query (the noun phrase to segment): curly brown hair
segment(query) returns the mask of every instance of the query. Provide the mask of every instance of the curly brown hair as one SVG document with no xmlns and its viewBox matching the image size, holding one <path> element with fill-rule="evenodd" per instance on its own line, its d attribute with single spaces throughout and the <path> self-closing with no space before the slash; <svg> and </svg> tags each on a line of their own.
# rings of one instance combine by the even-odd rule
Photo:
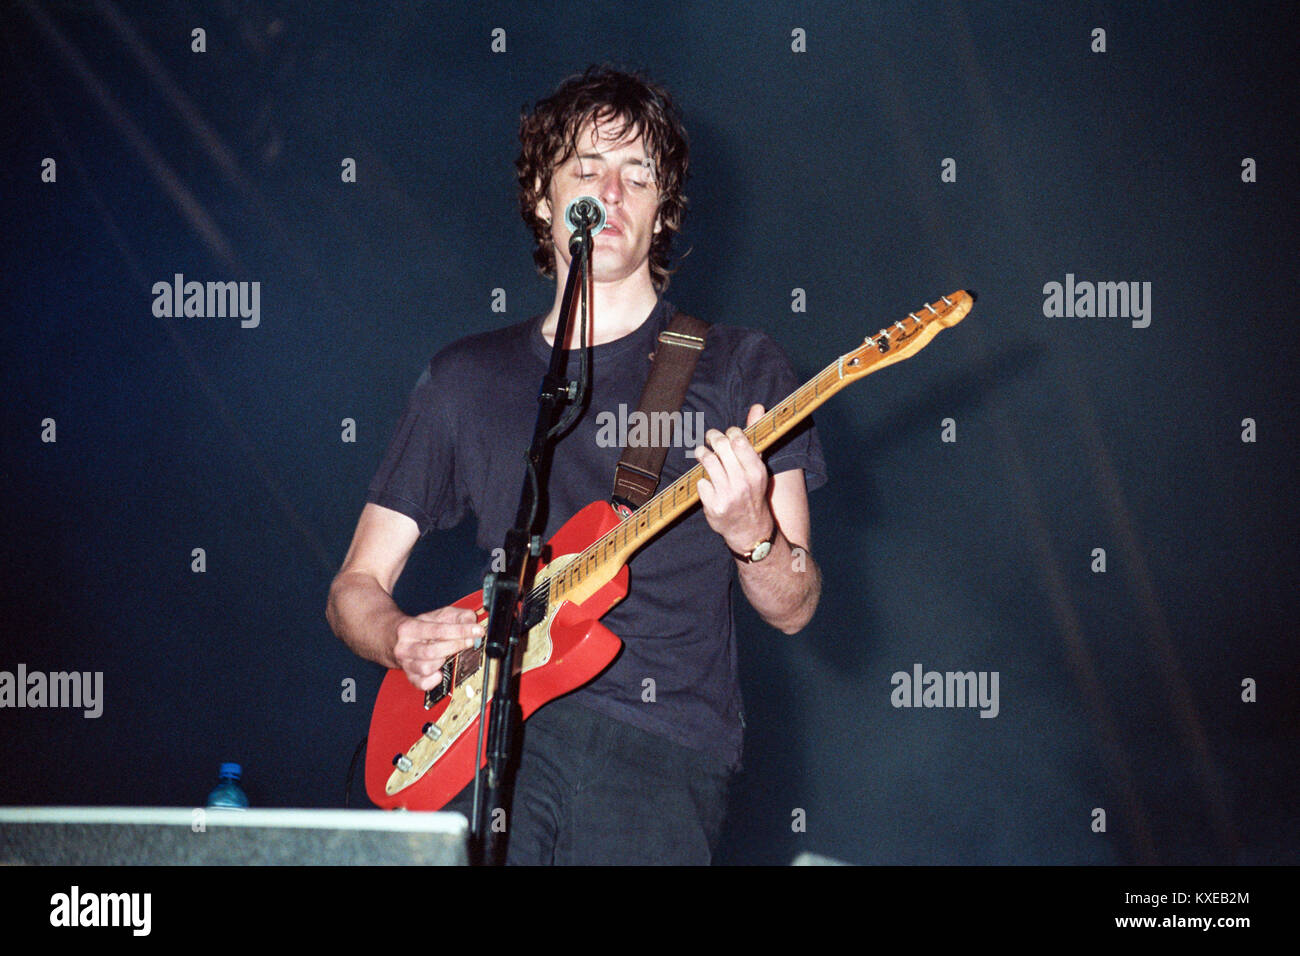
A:
<svg viewBox="0 0 1300 956">
<path fill-rule="evenodd" d="M 662 228 L 652 239 L 649 256 L 652 283 L 657 293 L 666 290 L 672 270 L 669 264 L 673 235 L 680 230 L 687 204 L 684 188 L 689 168 L 689 146 L 677 107 L 666 90 L 638 73 L 628 73 L 607 65 L 590 66 L 584 73 L 568 77 L 549 97 L 539 100 L 530 111 L 522 110 L 519 131 L 521 151 L 515 163 L 518 182 L 520 211 L 535 240 L 533 255 L 539 273 L 549 278 L 555 276 L 555 254 L 549 223 L 535 213 L 538 201 L 548 195 L 554 170 L 577 151 L 577 134 L 588 120 L 613 118 L 617 125 L 612 135 L 621 138 L 630 128 L 643 137 L 653 162 L 659 193 L 659 219 Z"/>
</svg>

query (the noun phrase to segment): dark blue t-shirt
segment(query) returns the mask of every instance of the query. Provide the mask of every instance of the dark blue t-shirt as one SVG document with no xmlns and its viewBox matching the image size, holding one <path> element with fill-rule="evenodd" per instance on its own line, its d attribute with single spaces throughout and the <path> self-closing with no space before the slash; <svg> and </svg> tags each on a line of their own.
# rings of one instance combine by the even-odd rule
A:
<svg viewBox="0 0 1300 956">
<path fill-rule="evenodd" d="M 625 643 L 620 656 L 599 678 L 573 694 L 573 699 L 598 712 L 714 756 L 731 768 L 739 765 L 743 729 L 731 595 L 736 569 L 723 539 L 710 528 L 698 507 L 635 554 L 630 563 L 630 593 L 601 620 Z M 437 353 L 418 382 L 369 491 L 368 501 L 412 517 L 421 532 L 452 527 L 472 512 L 478 519 L 477 543 L 487 553 L 500 546 L 515 517 L 524 475 L 523 458 L 535 427 L 538 387 L 551 353 L 538 318 L 461 339 Z M 658 336 L 675 310 L 661 299 L 646 322 L 628 335 L 591 349 L 591 400 L 583 417 L 555 447 L 545 538 L 589 502 L 609 499 L 621 448 L 610 444 L 611 423 L 636 412 Z M 757 403 L 770 409 L 800 385 L 787 357 L 768 336 L 755 330 L 715 325 L 710 329 L 682 409 L 684 416 L 702 413 L 705 429 L 743 425 L 750 405 Z M 825 482 L 825 465 L 817 433 L 808 420 L 766 455 L 772 473 L 802 468 L 810 491 Z M 697 463 L 684 447 L 670 447 L 660 481 L 661 490 Z M 577 378 L 577 350 L 570 356 L 569 375 Z"/>
</svg>

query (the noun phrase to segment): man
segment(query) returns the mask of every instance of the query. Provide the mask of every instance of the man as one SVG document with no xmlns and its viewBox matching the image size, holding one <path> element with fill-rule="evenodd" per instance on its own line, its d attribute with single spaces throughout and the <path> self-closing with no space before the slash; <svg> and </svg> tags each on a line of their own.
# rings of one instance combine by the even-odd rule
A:
<svg viewBox="0 0 1300 956">
<path fill-rule="evenodd" d="M 642 78 L 603 67 L 569 79 L 521 120 L 518 172 L 522 216 L 535 234 L 538 270 L 556 280 L 554 304 L 547 315 L 461 340 L 438 353 L 422 375 L 370 491 L 347 557 L 331 588 L 327 617 L 336 633 L 360 656 L 405 673 L 422 690 L 437 684 L 443 660 L 483 637 L 471 612 L 447 607 L 407 617 L 390 596 L 414 543 L 429 529 L 451 527 L 472 511 L 478 521 L 478 543 L 486 552 L 500 545 L 514 518 L 536 411 L 536 391 L 553 341 L 570 260 L 563 212 L 572 198 L 593 194 L 607 207 L 608 225 L 594 239 L 591 405 L 556 447 L 548 492 L 545 537 L 590 501 L 609 497 L 621 449 L 601 439 L 600 414 L 636 410 L 658 336 L 674 311 L 661 295 L 667 284 L 670 243 L 683 215 L 689 149 L 669 94 Z M 708 863 L 720 832 L 729 774 L 739 765 L 742 725 L 730 592 L 733 572 L 750 602 L 768 623 L 791 635 L 808 623 L 818 603 L 821 576 L 811 554 L 807 488 L 824 482 L 821 448 L 810 426 L 778 446 L 765 466 L 736 423 L 750 423 L 799 385 L 786 357 L 760 332 L 717 325 L 711 327 L 682 410 L 708 425 L 697 457 L 709 476 L 699 484 L 701 507 L 644 548 L 630 561 L 630 595 L 602 619 L 625 643 L 620 657 L 590 685 L 539 710 L 526 724 L 508 831 L 510 863 Z M 696 463 L 697 449 L 670 449 L 659 486 L 664 487 Z M 576 374 L 580 335 L 575 321 L 569 341 L 571 377 Z M 450 806 L 467 812 L 470 787 Z"/>
</svg>

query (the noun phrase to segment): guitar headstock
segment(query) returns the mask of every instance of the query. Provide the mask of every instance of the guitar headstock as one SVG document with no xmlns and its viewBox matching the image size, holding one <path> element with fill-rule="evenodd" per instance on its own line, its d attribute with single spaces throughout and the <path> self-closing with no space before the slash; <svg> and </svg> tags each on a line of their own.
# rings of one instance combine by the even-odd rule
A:
<svg viewBox="0 0 1300 956">
<path fill-rule="evenodd" d="M 964 290 L 959 290 L 923 307 L 866 338 L 862 345 L 841 357 L 839 361 L 841 376 L 846 379 L 858 376 L 910 357 L 925 347 L 939 331 L 957 324 L 969 313 L 974 301 L 973 295 Z"/>
</svg>

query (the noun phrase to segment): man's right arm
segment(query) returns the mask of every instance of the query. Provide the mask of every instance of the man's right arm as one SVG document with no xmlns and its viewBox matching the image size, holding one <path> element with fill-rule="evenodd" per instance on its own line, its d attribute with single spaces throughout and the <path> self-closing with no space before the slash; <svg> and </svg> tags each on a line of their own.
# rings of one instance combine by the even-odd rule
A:
<svg viewBox="0 0 1300 956">
<path fill-rule="evenodd" d="M 392 599 L 392 591 L 420 534 L 417 524 L 408 516 L 369 502 L 364 508 L 344 563 L 331 585 L 326 616 L 334 632 L 357 655 L 390 668 L 402 668 L 414 685 L 427 691 L 441 680 L 440 668 L 447 657 L 474 644 L 484 631 L 475 621 L 475 612 L 448 606 L 413 617 L 404 614 Z"/>
</svg>

